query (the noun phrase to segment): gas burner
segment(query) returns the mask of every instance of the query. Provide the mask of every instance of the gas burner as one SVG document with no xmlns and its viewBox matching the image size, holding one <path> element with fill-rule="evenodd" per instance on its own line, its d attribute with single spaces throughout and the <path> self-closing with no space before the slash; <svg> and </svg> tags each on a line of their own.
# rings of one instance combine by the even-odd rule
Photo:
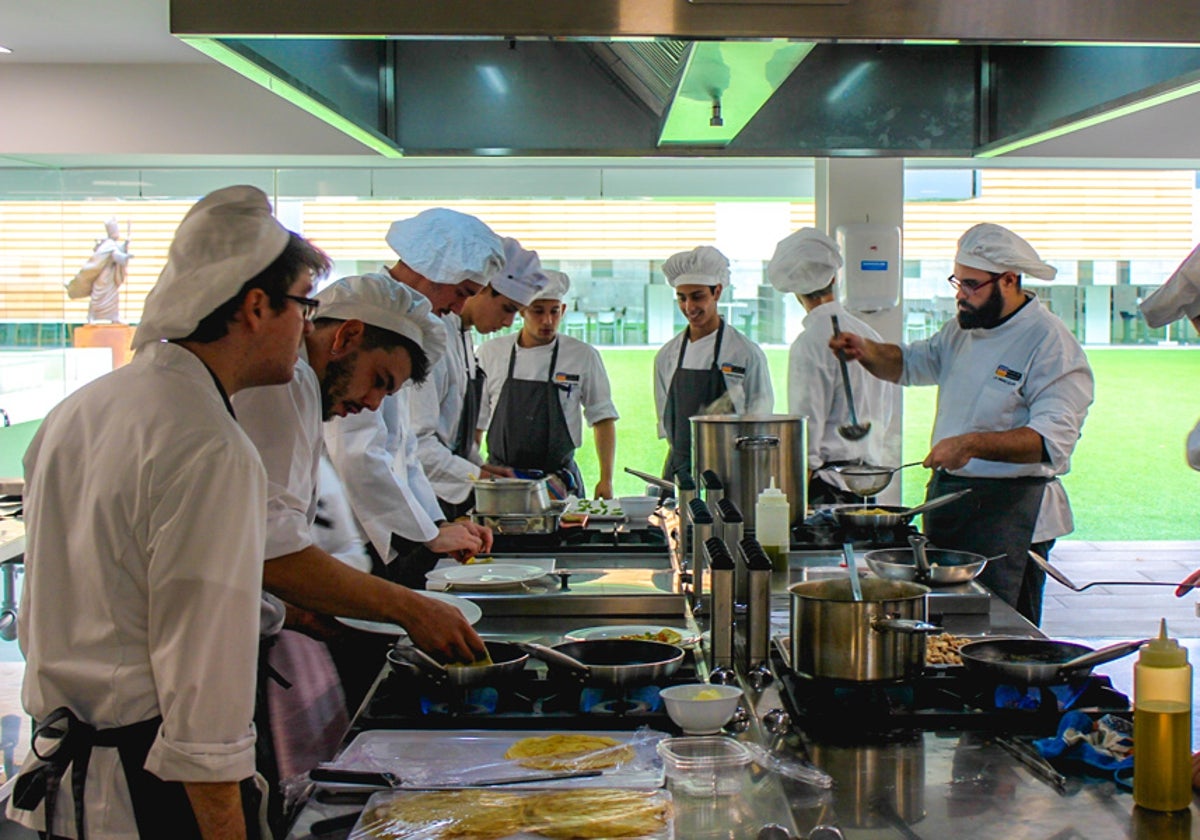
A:
<svg viewBox="0 0 1200 840">
<path fill-rule="evenodd" d="M 659 696 L 659 688 L 654 686 L 643 686 L 618 695 L 613 692 L 593 688 L 585 689 L 580 693 L 579 710 L 583 713 L 591 715 L 642 715 L 662 710 L 662 702 Z"/>
<path fill-rule="evenodd" d="M 598 702 L 586 709 L 586 714 L 599 715 L 617 715 L 644 714 L 651 710 L 649 704 L 642 702 L 623 699 L 611 699 Z"/>
</svg>

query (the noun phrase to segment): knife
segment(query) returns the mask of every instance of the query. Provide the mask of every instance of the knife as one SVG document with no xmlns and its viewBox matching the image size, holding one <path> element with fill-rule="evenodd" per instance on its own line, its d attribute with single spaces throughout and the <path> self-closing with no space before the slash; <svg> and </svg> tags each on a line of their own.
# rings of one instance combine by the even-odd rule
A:
<svg viewBox="0 0 1200 840">
<path fill-rule="evenodd" d="M 332 767 L 319 766 L 310 770 L 309 777 L 313 782 L 347 783 L 395 790 L 405 786 L 401 778 L 390 772 L 355 770 Z M 528 775 L 465 781 L 454 785 L 423 785 L 410 782 L 406 789 L 434 790 L 441 789 L 457 789 L 467 787 L 488 787 L 581 778 L 601 777 L 603 770 L 584 770 L 582 771 Z"/>
</svg>

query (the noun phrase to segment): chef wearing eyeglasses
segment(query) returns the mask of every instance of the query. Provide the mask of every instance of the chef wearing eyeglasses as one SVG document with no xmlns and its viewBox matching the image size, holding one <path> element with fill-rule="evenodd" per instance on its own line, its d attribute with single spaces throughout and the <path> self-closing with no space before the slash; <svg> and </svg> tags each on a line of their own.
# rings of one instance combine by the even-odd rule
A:
<svg viewBox="0 0 1200 840">
<path fill-rule="evenodd" d="M 879 343 L 846 333 L 831 340 L 829 346 L 860 362 L 875 376 L 904 385 L 939 385 L 931 449 L 923 464 L 935 471 L 926 492 L 929 499 L 967 488 L 973 492 L 924 516 L 925 534 L 939 547 L 1007 557 L 989 562 L 979 580 L 1034 623 L 1040 622 L 1044 573 L 1027 558 L 1029 548 L 1046 557 L 1055 539 L 1073 531 L 1071 508 L 1058 477 L 1066 473 L 1094 392 L 1094 379 L 1082 347 L 1065 325 L 1020 284 L 1023 275 L 1052 281 L 1057 270 L 1041 260 L 1032 246 L 1014 232 L 995 224 L 978 224 L 960 237 L 953 275 L 947 278 L 956 292 L 957 316 L 930 339 L 903 346 Z"/>
</svg>

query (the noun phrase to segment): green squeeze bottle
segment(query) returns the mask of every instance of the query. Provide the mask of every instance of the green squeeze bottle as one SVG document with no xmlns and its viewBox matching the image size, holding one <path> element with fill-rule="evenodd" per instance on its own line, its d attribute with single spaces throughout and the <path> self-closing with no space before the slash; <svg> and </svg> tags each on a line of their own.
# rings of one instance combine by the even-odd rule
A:
<svg viewBox="0 0 1200 840">
<path fill-rule="evenodd" d="M 1157 811 L 1174 811 L 1188 808 L 1192 800 L 1191 775 L 1191 730 L 1192 668 L 1188 662 L 1187 651 L 1167 635 L 1166 621 L 1162 618 L 1159 637 L 1142 646 L 1134 671 L 1134 801 L 1140 807 Z"/>
</svg>

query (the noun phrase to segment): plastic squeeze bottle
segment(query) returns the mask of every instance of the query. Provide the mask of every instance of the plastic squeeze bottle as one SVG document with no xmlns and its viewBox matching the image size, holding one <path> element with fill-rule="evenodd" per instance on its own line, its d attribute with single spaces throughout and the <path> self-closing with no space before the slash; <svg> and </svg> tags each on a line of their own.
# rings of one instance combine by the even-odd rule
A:
<svg viewBox="0 0 1200 840">
<path fill-rule="evenodd" d="M 786 494 L 776 486 L 774 475 L 770 480 L 770 486 L 760 492 L 755 505 L 755 537 L 771 560 L 773 571 L 787 571 L 787 552 L 790 546 L 790 506 Z"/>
<path fill-rule="evenodd" d="M 1134 669 L 1134 801 L 1138 806 L 1157 811 L 1173 811 L 1188 808 L 1192 800 L 1191 777 L 1191 734 L 1192 668 L 1188 662 L 1187 651 L 1168 635 L 1164 618 L 1160 626 L 1160 635 L 1143 646 Z"/>
</svg>

